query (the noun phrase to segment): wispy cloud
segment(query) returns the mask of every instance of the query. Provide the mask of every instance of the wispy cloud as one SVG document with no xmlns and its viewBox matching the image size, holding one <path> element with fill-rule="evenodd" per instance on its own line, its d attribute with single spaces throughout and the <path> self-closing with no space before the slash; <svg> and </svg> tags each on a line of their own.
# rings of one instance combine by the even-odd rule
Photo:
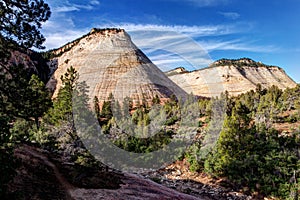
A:
<svg viewBox="0 0 300 200">
<path fill-rule="evenodd" d="M 87 33 L 87 31 L 77 30 L 65 30 L 62 34 L 62 32 L 53 33 L 49 33 L 45 34 L 45 35 L 47 39 L 45 43 L 45 47 L 46 45 L 47 49 L 50 49 L 57 48 L 65 44 L 78 38 Z"/>
<path fill-rule="evenodd" d="M 90 3 L 92 5 L 100 5 L 100 2 L 96 0 L 91 0 Z"/>
<path fill-rule="evenodd" d="M 204 41 L 204 40 L 197 42 L 200 44 L 209 52 L 215 51 L 218 50 L 222 50 L 241 51 L 250 52 L 263 53 L 267 53 L 279 51 L 279 48 L 271 45 L 255 45 L 253 41 L 246 41 L 242 39 L 237 39 L 235 40 L 224 41 L 222 40 L 208 40 Z"/>
<path fill-rule="evenodd" d="M 239 51 L 263 53 L 278 51 L 277 47 L 269 45 L 256 45 L 258 41 L 252 41 L 245 38 L 240 38 L 232 40 L 221 40 L 219 36 L 238 34 L 249 29 L 249 27 L 243 26 L 241 24 L 233 25 L 200 26 L 175 26 L 148 24 L 125 24 L 127 23 L 116 26 L 123 28 L 129 32 L 134 42 L 139 48 L 143 49 L 153 62 L 162 68 L 167 68 L 170 66 L 188 66 L 193 69 L 205 67 L 212 62 L 209 53 L 220 50 L 225 51 Z M 208 36 L 214 39 L 207 39 Z"/>
<path fill-rule="evenodd" d="M 81 4 L 77 3 L 72 3 L 72 1 L 66 0 L 53 0 L 49 2 L 52 11 L 52 15 L 50 19 L 45 23 L 44 23 L 42 28 L 42 32 L 46 38 L 45 47 L 49 49 L 57 48 L 85 34 L 89 31 L 91 27 L 82 28 L 78 29 L 75 25 L 72 16 L 70 12 L 74 11 L 91 10 L 95 8 L 100 5 L 100 1 L 96 0 L 91 0 L 87 2 Z"/>
<path fill-rule="evenodd" d="M 149 24 L 145 25 L 141 24 L 121 24 L 120 26 L 129 32 L 132 38 L 133 42 L 147 54 L 153 62 L 161 68 L 178 67 L 178 65 L 191 67 L 192 68 L 206 67 L 212 61 L 206 50 L 191 37 L 209 36 L 223 34 L 228 33 L 228 30 L 224 27 L 202 26 L 204 27 L 192 26 L 175 26 L 159 25 Z"/>
<path fill-rule="evenodd" d="M 202 66 L 196 66 L 191 63 L 183 57 L 179 55 L 171 54 L 173 53 L 163 52 L 165 53 L 157 54 L 158 55 L 149 54 L 149 56 L 152 62 L 158 66 L 163 71 L 168 71 L 177 67 L 184 67 L 189 70 L 193 70 L 208 66 L 209 64 L 213 62 L 211 58 L 209 57 L 200 56 L 197 58 L 197 62 L 202 64 Z"/>
<path fill-rule="evenodd" d="M 80 37 L 85 34 L 90 30 L 88 29 L 76 29 L 76 28 L 72 19 L 70 18 L 62 18 L 59 22 L 55 21 L 49 21 L 45 23 L 43 27 L 42 32 L 46 38 L 46 41 L 44 45 L 45 45 L 47 49 L 50 49 L 57 48 L 63 45 Z"/>
<path fill-rule="evenodd" d="M 69 12 L 83 10 L 81 9 L 87 10 L 91 10 L 96 6 L 100 5 L 100 2 L 96 0 L 91 0 L 90 2 L 83 4 L 79 4 L 71 3 L 67 0 L 63 0 L 59 1 L 58 0 L 54 0 L 54 1 L 50 3 L 51 8 L 52 6 L 52 10 L 55 14 L 56 12 L 58 13 Z"/>
<path fill-rule="evenodd" d="M 77 11 L 80 9 L 74 6 L 63 6 L 61 7 L 55 7 L 51 10 L 54 12 L 66 12 Z"/>
<path fill-rule="evenodd" d="M 230 3 L 231 0 L 167 0 L 170 1 L 175 1 L 183 3 L 187 3 L 193 6 L 200 7 L 207 7 L 223 5 Z"/>
<path fill-rule="evenodd" d="M 190 37 L 217 36 L 224 35 L 235 33 L 237 32 L 232 25 L 221 25 L 201 26 L 192 26 L 172 25 L 174 26 L 167 25 L 147 24 L 140 24 L 124 23 L 120 23 L 122 24 L 113 25 L 115 26 L 123 28 L 128 31 L 149 31 L 170 32 L 174 32 L 187 35 Z"/>
<path fill-rule="evenodd" d="M 240 18 L 240 14 L 235 12 L 220 12 L 218 13 L 224 16 L 224 17 L 230 19 L 235 20 L 239 18 Z"/>
<path fill-rule="evenodd" d="M 221 40 L 219 36 L 228 35 L 233 35 L 241 32 L 241 27 L 232 25 L 200 26 L 176 26 L 149 24 L 142 24 L 122 23 L 120 24 L 99 24 L 99 27 L 115 27 L 124 28 L 130 35 L 134 43 L 145 52 L 148 57 L 159 67 L 164 71 L 169 70 L 174 67 L 183 66 L 191 70 L 202 68 L 213 62 L 210 57 L 209 53 L 220 50 L 225 51 L 229 50 L 234 51 L 263 52 L 271 52 L 279 50 L 273 46 L 265 46 L 255 45 L 257 41 L 250 41 L 245 39 L 225 40 Z M 83 29 L 77 29 L 74 24 L 71 18 L 61 18 L 60 20 L 50 21 L 45 24 L 44 29 L 44 33 L 47 39 L 45 44 L 48 49 L 56 48 L 81 36 L 87 33 L 92 27 L 87 27 Z M 208 35 L 210 39 L 206 39 Z"/>
</svg>

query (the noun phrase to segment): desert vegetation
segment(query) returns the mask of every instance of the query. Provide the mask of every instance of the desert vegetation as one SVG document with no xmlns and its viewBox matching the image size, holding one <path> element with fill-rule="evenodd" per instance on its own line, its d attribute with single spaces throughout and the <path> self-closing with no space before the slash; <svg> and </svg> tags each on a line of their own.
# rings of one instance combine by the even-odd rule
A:
<svg viewBox="0 0 300 200">
<path fill-rule="evenodd" d="M 123 102 L 114 101 L 114 96 L 110 95 L 107 101 L 101 102 L 95 96 L 91 105 L 87 94 L 88 88 L 85 82 L 78 82 L 80 74 L 71 66 L 61 78 L 62 85 L 56 98 L 51 99 L 51 94 L 35 72 L 20 65 L 8 62 L 11 51 L 17 48 L 28 49 L 32 47 L 41 48 L 45 39 L 39 30 L 41 26 L 50 16 L 50 8 L 42 1 L 0 1 L 0 50 L 1 54 L 0 67 L 0 199 L 41 199 L 66 198 L 52 175 L 59 176 L 61 182 L 69 183 L 72 187 L 116 189 L 120 188 L 122 173 L 97 160 L 84 144 L 75 123 L 80 122 L 87 138 L 94 134 L 103 134 L 117 147 L 133 153 L 145 153 L 154 152 L 165 147 L 173 140 L 179 139 L 191 129 L 196 133 L 192 143 L 185 152 L 181 152 L 176 160 L 187 160 L 190 172 L 203 173 L 211 177 L 226 179 L 234 189 L 251 196 L 270 197 L 277 199 L 299 199 L 300 181 L 300 85 L 282 90 L 275 86 L 264 89 L 259 84 L 255 90 L 233 97 L 226 92 L 219 97 L 211 98 L 202 98 L 191 95 L 184 100 L 178 99 L 173 95 L 166 101 L 162 102 L 158 96 L 153 97 L 151 104 L 143 100 L 137 105 L 133 105 L 131 98 L 127 96 Z M 14 178 L 28 169 L 36 173 L 23 182 Z M 158 121 L 154 134 L 149 137 L 138 137 L 147 135 L 150 131 L 150 123 Z M 70 50 L 81 38 L 67 45 L 61 52 Z M 242 63 L 238 60 L 220 60 L 220 64 Z M 25 150 L 35 157 L 32 162 L 24 162 L 28 157 Z M 257 67 L 262 65 L 247 59 L 242 60 Z M 51 51 L 43 54 L 48 59 L 55 56 Z M 91 124 L 94 118 L 97 122 L 100 129 Z M 101 32 L 107 29 L 96 29 L 91 32 Z M 131 131 L 138 134 L 137 136 L 126 134 Z M 102 140 L 95 140 L 93 144 L 101 144 Z M 196 123 L 189 121 L 190 117 L 194 118 Z M 62 172 L 66 180 L 61 180 Z M 185 130 L 179 128 L 184 124 Z M 157 182 L 161 181 L 157 178 L 153 178 Z M 120 29 L 111 29 L 118 32 Z M 78 117 L 77 113 L 84 117 Z M 21 155 L 17 159 L 16 154 Z"/>
</svg>

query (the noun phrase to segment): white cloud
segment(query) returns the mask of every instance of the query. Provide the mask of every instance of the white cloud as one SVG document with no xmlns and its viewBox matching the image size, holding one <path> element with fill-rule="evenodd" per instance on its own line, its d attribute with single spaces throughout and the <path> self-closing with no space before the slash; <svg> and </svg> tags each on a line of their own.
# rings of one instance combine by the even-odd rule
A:
<svg viewBox="0 0 300 200">
<path fill-rule="evenodd" d="M 100 2 L 96 0 L 91 0 L 89 3 L 81 4 L 70 3 L 68 0 L 63 0 L 57 1 L 59 0 L 54 0 L 50 2 L 49 3 L 49 4 L 52 9 L 53 13 L 61 13 L 66 12 L 79 11 L 83 9 L 86 10 L 91 10 L 95 8 L 93 7 L 100 5 Z"/>
<path fill-rule="evenodd" d="M 265 53 L 274 52 L 279 50 L 277 47 L 270 45 L 265 46 L 255 45 L 250 41 L 246 41 L 239 39 L 234 40 L 225 41 L 219 40 L 215 40 L 197 41 L 209 52 L 210 52 L 218 50 L 224 50 L 243 51 L 260 53 Z"/>
<path fill-rule="evenodd" d="M 199 7 L 214 6 L 227 4 L 230 1 L 226 0 L 185 0 Z"/>
<path fill-rule="evenodd" d="M 51 33 L 45 34 L 45 35 L 47 39 L 45 43 L 45 44 L 48 50 L 49 49 L 57 48 L 80 37 L 87 33 L 84 31 L 66 30 L 62 33 L 63 32 L 55 33 Z"/>
<path fill-rule="evenodd" d="M 89 31 L 91 27 L 88 27 L 80 29 L 76 28 L 73 20 L 69 12 L 75 11 L 88 10 L 92 10 L 101 3 L 97 0 L 92 0 L 87 3 L 83 4 L 75 4 L 68 0 L 53 0 L 48 4 L 52 9 L 52 15 L 50 19 L 45 23 L 44 23 L 42 28 L 42 32 L 46 38 L 46 42 L 44 44 L 47 49 L 57 48 L 85 34 Z"/>
<path fill-rule="evenodd" d="M 94 9 L 94 6 L 89 4 L 87 5 L 82 5 L 74 4 L 74 6 L 80 9 L 90 10 Z"/>
<path fill-rule="evenodd" d="M 210 52 L 220 50 L 225 51 L 229 50 L 236 51 L 261 52 L 272 52 L 278 50 L 273 46 L 257 46 L 255 41 L 247 41 L 244 39 L 227 40 L 213 39 L 223 35 L 232 35 L 240 32 L 243 27 L 230 25 L 202 26 L 174 26 L 150 24 L 141 24 L 123 23 L 121 24 L 113 24 L 100 25 L 97 27 L 117 27 L 124 28 L 130 35 L 134 43 L 145 52 L 148 57 L 159 67 L 165 71 L 180 66 L 186 67 L 190 70 L 198 69 L 208 66 L 212 61 L 209 55 Z M 65 13 L 61 13 L 53 19 L 47 22 L 43 27 L 43 33 L 47 39 L 45 44 L 48 49 L 57 48 L 89 32 L 92 27 L 88 27 L 81 29 L 76 28 L 72 19 L 65 16 Z M 207 36 L 211 39 L 202 39 Z"/>
<path fill-rule="evenodd" d="M 164 53 L 156 55 L 151 55 L 149 56 L 152 62 L 158 66 L 163 71 L 168 71 L 177 67 L 184 67 L 189 70 L 194 70 L 198 68 L 204 67 L 209 65 L 213 61 L 208 57 L 203 57 L 199 56 L 198 61 L 199 62 L 203 65 L 201 66 L 193 66 L 189 61 L 178 55 L 175 55 L 171 53 L 164 52 Z"/>
<path fill-rule="evenodd" d="M 228 4 L 231 1 L 229 0 L 168 0 L 170 1 L 185 2 L 193 6 L 200 7 L 206 7 L 222 5 Z"/>
<path fill-rule="evenodd" d="M 61 7 L 55 7 L 51 10 L 54 12 L 66 12 L 77 11 L 80 9 L 74 6 L 63 6 Z"/>
<path fill-rule="evenodd" d="M 187 65 L 192 66 L 192 69 L 205 67 L 212 61 L 208 53 L 220 50 L 227 51 L 264 52 L 273 52 L 278 50 L 278 47 L 270 46 L 255 45 L 256 41 L 251 41 L 244 39 L 227 40 L 213 39 L 207 39 L 203 40 L 203 37 L 209 36 L 211 38 L 220 38 L 217 36 L 236 34 L 248 30 L 248 26 L 239 24 L 235 25 L 197 26 L 175 26 L 148 24 L 122 24 L 115 26 L 123 28 L 129 32 L 135 44 L 147 54 L 153 62 L 162 68 L 168 68 L 168 66 L 172 66 Z M 160 50 L 165 51 L 162 56 L 158 54 Z"/>
<path fill-rule="evenodd" d="M 240 14 L 235 12 L 218 12 L 226 18 L 234 20 L 239 18 L 240 16 Z"/>
<path fill-rule="evenodd" d="M 44 23 L 41 30 L 46 39 L 45 45 L 47 49 L 50 49 L 57 48 L 69 42 L 74 40 L 79 37 L 85 34 L 90 30 L 88 29 L 77 29 L 74 22 L 72 18 L 67 16 L 65 12 L 59 13 L 61 12 L 55 12 L 57 13 L 53 13 L 53 15 L 48 21 Z"/>
<path fill-rule="evenodd" d="M 183 34 L 185 34 L 191 37 L 210 36 L 223 35 L 230 34 L 236 31 L 233 26 L 229 25 L 225 26 L 226 25 L 204 26 L 187 26 L 177 25 L 171 26 L 167 25 L 147 24 L 140 24 L 125 23 L 121 24 L 118 24 L 117 27 L 119 27 L 123 28 L 128 31 L 156 31 L 175 32 Z"/>
<path fill-rule="evenodd" d="M 96 0 L 91 0 L 90 3 L 92 5 L 100 5 L 100 2 Z"/>
</svg>

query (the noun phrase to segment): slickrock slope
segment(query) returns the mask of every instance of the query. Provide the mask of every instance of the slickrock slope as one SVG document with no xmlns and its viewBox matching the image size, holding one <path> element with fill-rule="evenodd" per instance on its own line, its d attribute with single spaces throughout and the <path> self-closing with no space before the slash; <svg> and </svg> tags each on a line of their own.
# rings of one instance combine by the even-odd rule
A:
<svg viewBox="0 0 300 200">
<path fill-rule="evenodd" d="M 182 89 L 175 84 L 148 59 L 132 42 L 129 35 L 123 29 L 93 29 L 90 33 L 70 43 L 59 49 L 52 51 L 52 54 L 57 55 L 52 60 L 51 66 L 55 71 L 47 85 L 54 91 L 54 98 L 57 94 L 58 90 L 61 86 L 60 78 L 71 65 L 79 72 L 79 82 L 85 81 L 89 88 L 88 96 L 92 99 L 96 95 L 100 102 L 106 100 L 112 92 L 115 99 L 122 102 L 126 96 L 132 98 L 134 103 L 143 100 L 150 102 L 156 95 L 162 99 L 168 99 L 173 93 L 178 97 L 186 95 Z"/>
<path fill-rule="evenodd" d="M 284 70 L 276 66 L 268 66 L 250 59 L 245 58 L 237 60 L 228 60 L 224 59 L 217 61 L 210 66 L 206 68 L 186 73 L 181 73 L 169 76 L 169 78 L 182 88 L 188 93 L 192 93 L 196 95 L 208 97 L 219 96 L 223 92 L 228 91 L 230 95 L 234 96 L 251 90 L 255 90 L 257 84 L 261 84 L 263 88 L 267 88 L 273 85 L 277 86 L 281 89 L 296 87 L 296 83 L 286 74 Z"/>
<path fill-rule="evenodd" d="M 26 145 L 22 145 L 15 150 L 15 156 L 19 159 L 20 165 L 14 178 L 9 185 L 9 193 L 11 197 L 7 199 L 15 199 L 17 196 L 20 199 L 31 199 L 35 200 L 42 199 L 60 199 L 81 200 L 86 199 L 105 200 L 109 200 L 113 199 L 118 200 L 126 199 L 139 200 L 149 199 L 150 200 L 163 199 L 182 200 L 180 199 L 191 200 L 200 200 L 201 198 L 182 193 L 144 178 L 140 176 L 132 174 L 116 172 L 111 170 L 107 171 L 95 170 L 82 172 L 76 177 L 76 163 L 64 163 L 62 158 L 57 155 L 50 154 L 46 151 L 38 148 Z M 62 169 L 68 168 L 67 173 Z M 85 168 L 81 165 L 81 171 Z M 16 194 L 22 194 L 21 198 Z M 73 180 L 70 183 L 69 179 Z"/>
</svg>

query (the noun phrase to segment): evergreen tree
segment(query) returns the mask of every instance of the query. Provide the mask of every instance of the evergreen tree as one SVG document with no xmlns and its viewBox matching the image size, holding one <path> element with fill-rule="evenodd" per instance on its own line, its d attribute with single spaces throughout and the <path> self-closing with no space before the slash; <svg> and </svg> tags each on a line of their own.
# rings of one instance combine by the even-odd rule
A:
<svg viewBox="0 0 300 200">
<path fill-rule="evenodd" d="M 1 173 L 0 180 L 0 199 L 7 199 L 5 192 L 6 183 L 10 180 L 14 170 L 15 162 L 12 155 L 12 149 L 7 146 L 10 136 L 9 128 L 11 127 L 15 118 L 20 116 L 22 117 L 26 116 L 26 110 L 32 111 L 27 116 L 38 118 L 43 112 L 47 106 L 43 107 L 41 111 L 32 112 L 33 109 L 38 109 L 36 106 L 30 109 L 26 105 L 24 108 L 24 103 L 30 103 L 30 100 L 37 101 L 44 101 L 41 92 L 43 87 L 34 76 L 29 87 L 28 85 L 30 78 L 30 74 L 23 74 L 26 76 L 20 76 L 18 81 L 16 73 L 13 73 L 13 67 L 9 66 L 7 61 L 9 60 L 12 50 L 17 47 L 18 48 L 22 47 L 26 49 L 31 47 L 42 48 L 42 44 L 45 40 L 45 39 L 39 30 L 43 22 L 49 19 L 51 13 L 48 5 L 42 0 L 27 0 L 23 1 L 15 0 L 1 0 L 0 3 L 0 144 L 1 148 L 0 159 L 0 169 Z M 34 90 L 36 95 L 32 98 L 24 92 L 29 90 L 33 92 Z M 22 83 L 28 83 L 19 89 L 18 86 L 22 86 Z M 38 98 L 39 100 L 33 99 Z"/>
<path fill-rule="evenodd" d="M 30 48 L 33 46 L 37 48 L 42 48 L 42 44 L 45 40 L 45 39 L 39 30 L 43 22 L 47 21 L 51 14 L 49 6 L 42 0 L 27 0 L 23 1 L 15 0 L 2 0 L 0 3 L 0 30 L 1 46 L 3 41 L 14 41 L 18 44 L 26 48 Z M 2 46 L 0 47 L 6 47 Z"/>
<path fill-rule="evenodd" d="M 72 104 L 73 91 L 74 93 L 76 85 L 78 78 L 78 74 L 76 70 L 71 66 L 64 75 L 65 76 L 61 76 L 62 85 L 60 89 L 59 90 L 57 97 L 54 101 L 54 107 L 50 113 L 50 121 L 55 124 L 59 124 L 62 121 L 72 121 L 73 119 Z"/>
<path fill-rule="evenodd" d="M 160 104 L 161 103 L 160 99 L 156 93 L 155 97 L 153 97 L 152 102 L 155 106 L 155 104 Z"/>
<path fill-rule="evenodd" d="M 27 106 L 26 104 L 27 109 L 26 110 L 28 117 L 33 117 L 35 121 L 37 128 L 39 128 L 39 118 L 43 116 L 46 111 L 52 106 L 52 102 L 50 96 L 50 94 L 46 88 L 44 83 L 40 80 L 39 80 L 38 76 L 34 74 L 34 75 L 31 76 L 28 87 L 28 91 L 27 95 L 29 96 L 29 100 Z"/>
<path fill-rule="evenodd" d="M 100 119 L 100 113 L 99 100 L 97 96 L 95 96 L 94 99 L 94 111 L 98 120 Z"/>
<path fill-rule="evenodd" d="M 114 101 L 114 98 L 111 92 L 108 98 L 108 101 L 104 101 L 102 106 L 101 113 L 101 117 L 105 118 L 107 120 L 111 119 L 113 115 L 112 110 L 112 105 Z"/>
<path fill-rule="evenodd" d="M 2 73 L 3 79 L 0 80 L 0 88 L 2 101 L 2 112 L 4 112 L 6 116 L 10 118 L 11 120 L 17 118 L 22 118 L 28 121 L 33 118 L 35 121 L 38 128 L 38 120 L 49 108 L 52 104 L 49 91 L 46 88 L 44 83 L 34 74 L 30 76 L 30 73 L 25 69 L 23 65 L 13 65 L 9 68 L 13 75 L 7 81 Z"/>
<path fill-rule="evenodd" d="M 123 101 L 122 107 L 123 113 L 122 113 L 124 117 L 130 116 L 130 111 L 134 110 L 133 109 L 133 102 L 131 98 L 129 97 L 125 97 Z"/>
<path fill-rule="evenodd" d="M 210 154 L 205 162 L 205 169 L 209 172 L 215 175 L 227 177 L 238 186 L 246 186 L 253 190 L 258 191 L 264 195 L 268 195 L 272 194 L 276 196 L 287 197 L 292 187 L 288 180 L 292 178 L 294 171 L 298 168 L 300 163 L 298 154 L 299 150 L 299 143 L 297 146 L 297 141 L 298 133 L 285 137 L 279 135 L 278 130 L 270 129 L 265 126 L 256 127 L 251 118 L 251 113 L 249 108 L 237 99 L 231 115 L 226 117 L 220 136 L 214 151 Z"/>
</svg>

